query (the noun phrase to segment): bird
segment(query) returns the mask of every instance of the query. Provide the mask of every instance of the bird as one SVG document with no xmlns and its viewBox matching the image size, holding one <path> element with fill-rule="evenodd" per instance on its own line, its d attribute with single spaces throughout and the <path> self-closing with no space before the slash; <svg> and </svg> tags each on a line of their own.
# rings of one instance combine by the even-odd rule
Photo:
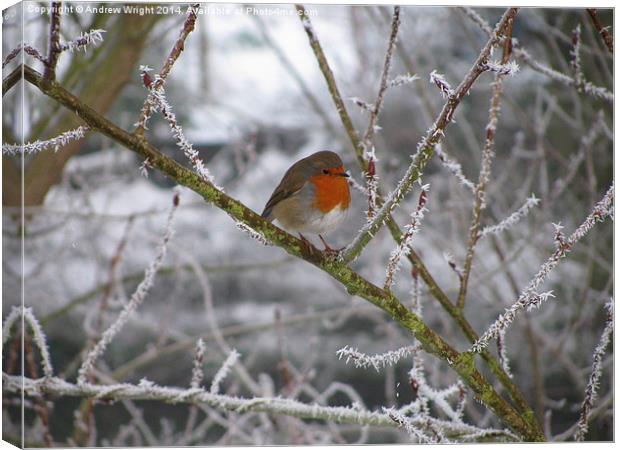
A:
<svg viewBox="0 0 620 450">
<path fill-rule="evenodd" d="M 325 247 L 325 251 L 338 252 L 328 245 L 321 235 L 341 225 L 347 214 L 351 199 L 348 181 L 349 176 L 340 157 L 334 152 L 325 150 L 317 152 L 298 161 L 289 168 L 267 202 L 261 216 L 271 222 L 275 219 L 287 230 L 299 233 L 301 239 L 309 246 L 309 242 L 302 233 L 317 234 Z"/>
</svg>

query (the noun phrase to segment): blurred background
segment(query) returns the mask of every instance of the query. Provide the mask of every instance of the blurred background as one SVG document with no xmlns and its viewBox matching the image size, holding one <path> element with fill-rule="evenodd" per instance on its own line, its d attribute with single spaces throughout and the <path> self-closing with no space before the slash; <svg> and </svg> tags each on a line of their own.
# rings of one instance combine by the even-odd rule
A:
<svg viewBox="0 0 620 450">
<path fill-rule="evenodd" d="M 208 383 L 231 347 L 239 350 L 244 367 L 266 395 L 291 396 L 310 403 L 335 382 L 348 386 L 323 401 L 331 405 L 363 404 L 368 409 L 404 405 L 416 397 L 409 384 L 409 359 L 381 371 L 357 369 L 336 357 L 336 350 L 348 345 L 372 355 L 412 344 L 411 336 L 371 305 L 350 295 L 324 273 L 274 247 L 264 247 L 233 226 L 229 216 L 183 188 L 170 251 L 148 297 L 108 349 L 98 365 L 97 382 L 139 382 L 143 377 L 160 385 L 189 386 L 195 342 L 200 335 L 206 340 L 205 378 Z M 98 134 L 93 133 L 59 150 L 27 156 L 24 161 L 25 226 L 20 228 L 20 157 L 3 156 L 3 316 L 20 303 L 23 276 L 24 301 L 44 325 L 56 374 L 74 382 L 85 351 L 117 316 L 144 274 L 163 232 L 174 184 L 153 169 L 141 176 L 139 157 Z M 221 187 L 259 214 L 286 169 L 296 160 L 324 148 L 338 152 L 355 180 L 363 182 L 355 157 L 293 5 L 258 5 L 249 13 L 243 5 L 211 5 L 199 19 L 166 83 L 167 97 L 184 131 Z M 483 226 L 495 224 L 519 208 L 532 193 L 542 200 L 538 208 L 506 232 L 481 241 L 477 246 L 465 315 L 479 334 L 508 307 L 554 250 L 552 222 L 563 224 L 568 235 L 582 222 L 613 181 L 613 104 L 552 80 L 517 60 L 522 70 L 505 81 Z M 612 223 L 608 221 L 598 225 L 560 264 L 541 290 L 554 290 L 555 297 L 537 310 L 520 316 L 506 334 L 507 351 L 513 376 L 551 438 L 566 439 L 563 433 L 578 420 L 595 348 L 605 324 L 604 305 L 613 294 Z M 199 433 L 185 432 L 192 407 L 141 401 L 89 407 L 79 398 L 49 398 L 49 431 L 54 442 L 65 446 L 383 443 L 410 442 L 408 434 L 397 429 L 336 425 L 287 417 L 229 413 L 209 408 L 198 410 Z M 375 139 L 377 170 L 384 192 L 391 190 L 404 173 L 419 141 L 445 102 L 428 75 L 436 69 L 456 88 L 488 39 L 482 30 L 457 8 L 404 6 L 391 76 L 410 73 L 421 79 L 388 90 Z M 62 15 L 61 39 L 70 40 L 91 29 L 106 29 L 102 44 L 61 56 L 58 77 L 62 86 L 124 129 L 132 131 L 147 93 L 141 82 L 138 67 L 146 64 L 158 72 L 184 23 L 186 4 L 170 4 L 161 14 L 77 13 Z M 358 132 L 365 130 L 369 116 L 348 99 L 375 100 L 390 30 L 391 6 L 306 6 Z M 463 265 L 474 196 L 434 157 L 423 173 L 423 182 L 430 184 L 427 215 L 412 244 L 441 288 L 455 301 L 460 279 L 445 260 L 448 252 L 459 267 Z M 613 91 L 613 60 L 584 9 L 523 9 L 517 15 L 512 36 L 539 62 L 569 75 L 572 32 L 580 24 L 582 33 L 581 59 L 586 80 Z M 3 144 L 47 139 L 80 125 L 80 119 L 27 84 L 3 96 Z M 484 73 L 461 104 L 446 134 L 443 150 L 462 165 L 464 176 L 477 183 L 494 74 Z M 24 41 L 46 54 L 49 17 L 40 2 L 24 2 L 6 10 L 2 31 L 4 56 L 20 43 L 23 13 Z M 603 377 L 587 440 L 611 441 L 613 417 L 612 352 L 609 348 L 603 363 Z M 372 241 L 353 268 L 374 283 L 383 283 L 388 256 L 396 245 L 385 229 Z M 425 321 L 460 351 L 470 345 L 423 285 L 421 295 Z M 366 196 L 354 189 L 352 207 L 346 223 L 326 238 L 334 248 L 348 244 L 365 222 Z M 164 153 L 187 165 L 162 116 L 153 116 L 146 137 Z M 453 384 L 457 377 L 445 364 L 424 355 L 428 380 L 437 390 Z M 465 420 L 480 427 L 503 427 L 467 392 Z M 45 425 L 34 407 L 26 407 L 26 444 L 44 445 Z M 4 395 L 3 438 L 15 442 L 19 436 L 19 408 Z M 258 394 L 234 370 L 222 385 L 228 394 L 250 397 Z M 393 291 L 404 302 L 411 297 L 410 265 L 404 262 Z M 417 187 L 393 214 L 402 228 L 417 205 Z M 505 10 L 479 7 L 477 12 L 493 26 Z M 3 363 L 20 373 L 13 354 L 5 349 Z M 122 3 L 67 3 L 77 7 L 118 6 Z M 612 24 L 611 10 L 598 10 L 601 22 Z M 42 73 L 41 63 L 27 56 L 25 62 Z M 18 65 L 16 60 L 4 69 L 4 77 Z M 24 266 L 21 270 L 22 230 Z"/>
</svg>

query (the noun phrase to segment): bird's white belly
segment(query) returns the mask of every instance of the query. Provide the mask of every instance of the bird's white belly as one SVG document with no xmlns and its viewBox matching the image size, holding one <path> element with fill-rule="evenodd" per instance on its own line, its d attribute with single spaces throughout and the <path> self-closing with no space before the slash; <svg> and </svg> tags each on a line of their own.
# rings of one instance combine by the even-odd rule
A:
<svg viewBox="0 0 620 450">
<path fill-rule="evenodd" d="M 321 234 L 328 232 L 336 228 L 346 218 L 347 211 L 339 205 L 327 213 L 325 214 L 320 214 L 309 218 L 303 226 L 297 230 L 302 233 Z"/>
</svg>

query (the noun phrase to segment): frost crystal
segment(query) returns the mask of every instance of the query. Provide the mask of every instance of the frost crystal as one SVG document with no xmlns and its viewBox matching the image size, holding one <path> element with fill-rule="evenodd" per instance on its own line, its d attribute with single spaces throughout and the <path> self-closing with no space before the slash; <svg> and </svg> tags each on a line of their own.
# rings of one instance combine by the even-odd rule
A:
<svg viewBox="0 0 620 450">
<path fill-rule="evenodd" d="M 445 153 L 441 144 L 437 144 L 435 147 L 435 152 L 439 158 L 444 167 L 455 176 L 459 183 L 474 193 L 476 188 L 474 183 L 464 176 L 461 164 L 453 160 Z"/>
<path fill-rule="evenodd" d="M 422 185 L 417 208 L 411 215 L 411 222 L 405 226 L 403 235 L 399 244 L 392 252 L 386 270 L 386 279 L 384 285 L 384 289 L 390 289 L 394 281 L 394 277 L 399 268 L 402 257 L 407 256 L 411 251 L 410 246 L 414 236 L 419 232 L 421 226 L 421 222 L 424 217 L 424 212 L 429 210 L 425 207 L 429 185 Z"/>
<path fill-rule="evenodd" d="M 235 226 L 240 230 L 247 234 L 253 239 L 266 246 L 272 245 L 263 235 L 246 224 L 235 219 Z"/>
<path fill-rule="evenodd" d="M 430 73 L 430 82 L 434 83 L 439 88 L 441 92 L 443 97 L 447 99 L 454 95 L 454 91 L 446 80 L 444 76 L 435 70 Z"/>
<path fill-rule="evenodd" d="M 408 84 L 420 79 L 421 78 L 417 75 L 412 75 L 408 73 L 404 75 L 399 75 L 397 76 L 393 79 L 389 81 L 388 86 L 389 87 L 398 87 L 403 85 Z"/>
<path fill-rule="evenodd" d="M 82 50 L 86 51 L 86 47 L 89 45 L 96 45 L 103 41 L 103 33 L 107 31 L 100 29 L 90 30 L 88 33 L 82 33 L 79 38 L 65 43 L 61 44 L 61 51 L 65 51 L 68 50 L 72 52 L 78 50 Z"/>
<path fill-rule="evenodd" d="M 485 64 L 485 69 L 499 74 L 504 75 L 514 76 L 520 69 L 519 65 L 515 61 L 511 61 L 505 64 L 503 64 L 497 61 L 490 61 Z"/>
</svg>

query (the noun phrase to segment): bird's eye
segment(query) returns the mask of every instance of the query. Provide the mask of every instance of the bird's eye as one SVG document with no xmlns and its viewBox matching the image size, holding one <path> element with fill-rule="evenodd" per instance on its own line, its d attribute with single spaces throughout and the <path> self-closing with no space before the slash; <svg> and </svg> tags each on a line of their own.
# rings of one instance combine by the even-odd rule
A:
<svg viewBox="0 0 620 450">
<path fill-rule="evenodd" d="M 325 175 L 329 174 L 329 171 L 327 169 L 324 169 L 322 170 L 323 174 L 327 174 Z"/>
</svg>

